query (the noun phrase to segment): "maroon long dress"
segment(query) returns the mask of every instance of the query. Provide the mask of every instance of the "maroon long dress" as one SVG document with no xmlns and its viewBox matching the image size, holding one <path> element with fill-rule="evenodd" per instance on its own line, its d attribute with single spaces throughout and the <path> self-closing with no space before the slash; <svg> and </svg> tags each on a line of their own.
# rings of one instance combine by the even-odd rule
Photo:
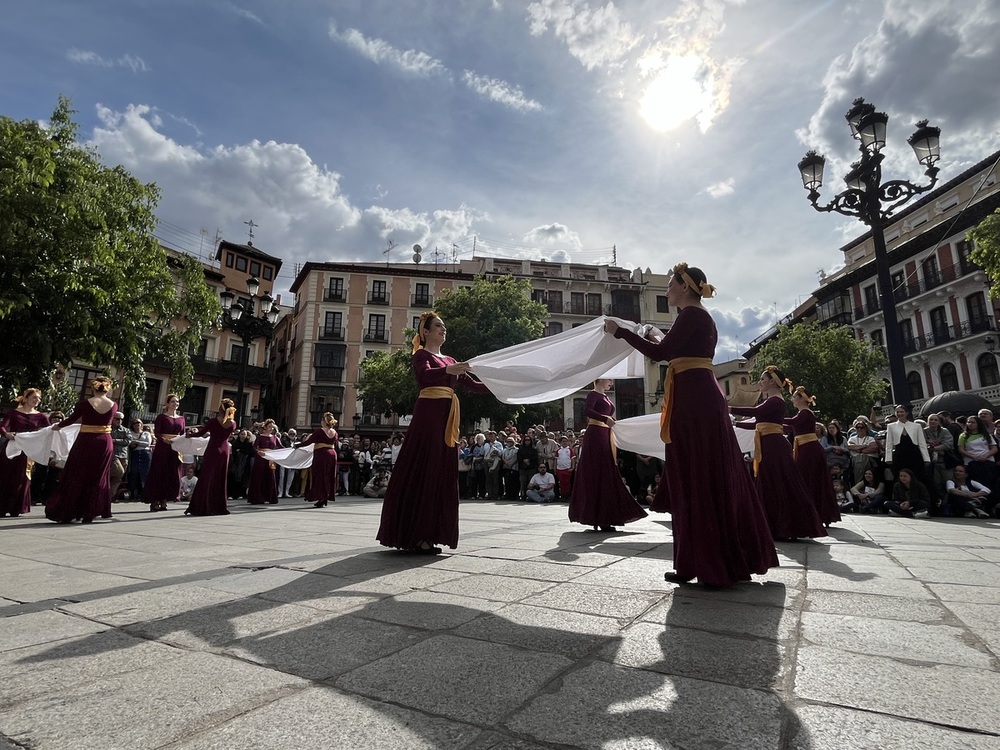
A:
<svg viewBox="0 0 1000 750">
<path fill-rule="evenodd" d="M 758 493 L 764 506 L 773 538 L 777 540 L 827 536 L 801 475 L 793 460 L 791 445 L 783 433 L 761 435 L 758 473 L 756 479 Z M 731 407 L 730 411 L 735 415 L 754 417 L 757 424 L 769 423 L 782 427 L 786 413 L 786 404 L 782 396 L 774 395 L 755 407 Z M 736 423 L 740 427 L 749 428 L 753 426 Z"/>
<path fill-rule="evenodd" d="M 7 458 L 4 444 L 0 444 L 0 518 L 9 513 L 13 518 L 22 513 L 29 513 L 31 508 L 31 481 L 28 471 L 28 457 L 23 453 L 12 459 Z M 0 436 L 6 437 L 8 433 L 34 432 L 50 424 L 48 416 L 40 412 L 27 414 L 11 408 L 0 423 Z"/>
<path fill-rule="evenodd" d="M 170 442 L 164 438 L 183 434 L 186 426 L 183 416 L 171 417 L 165 413 L 160 413 L 154 423 L 154 434 L 156 442 L 152 455 L 151 465 L 143 491 L 143 501 L 152 504 L 158 504 L 176 501 L 179 495 L 179 481 L 184 471 L 184 467 L 177 452 L 173 449 Z"/>
<path fill-rule="evenodd" d="M 227 480 L 230 451 L 229 438 L 236 429 L 236 422 L 230 421 L 225 425 L 217 418 L 213 418 L 199 428 L 193 435 L 198 436 L 209 435 L 209 442 L 206 448 L 199 477 L 190 503 L 185 513 L 197 516 L 229 514 L 227 503 Z"/>
<path fill-rule="evenodd" d="M 78 402 L 72 414 L 56 426 L 62 428 L 80 420 L 82 427 L 101 428 L 108 427 L 107 431 L 89 432 L 82 429 L 74 442 L 60 475 L 59 483 L 45 504 L 45 514 L 48 519 L 66 524 L 77 518 L 88 524 L 96 517 L 111 518 L 110 468 L 113 458 L 113 445 L 109 427 L 119 407 L 115 402 L 106 413 L 99 413 L 87 399 Z"/>
<path fill-rule="evenodd" d="M 418 398 L 414 406 L 411 422 L 393 469 L 384 500 L 377 540 L 384 546 L 411 550 L 422 542 L 446 545 L 454 549 L 458 542 L 458 510 L 459 504 L 457 446 L 447 446 L 445 432 L 452 400 L 447 398 Z M 453 358 L 420 349 L 412 357 L 412 367 L 420 389 L 437 386 L 454 389 L 459 382 L 471 391 L 489 393 L 485 385 L 466 377 L 461 378 L 446 373 L 446 367 L 456 362 Z"/>
<path fill-rule="evenodd" d="M 337 493 L 338 471 L 338 457 L 336 447 L 339 440 L 338 434 L 334 430 L 334 437 L 330 438 L 322 428 L 317 428 L 299 444 L 299 447 L 314 444 L 331 446 L 324 448 L 314 447 L 312 469 L 312 481 L 305 497 L 305 501 L 324 503 L 335 502 Z"/>
<path fill-rule="evenodd" d="M 728 586 L 779 565 L 764 513 L 731 426 L 726 402 L 711 369 L 693 368 L 674 375 L 674 397 L 670 421 L 671 443 L 666 445 L 664 471 L 658 492 L 669 492 L 673 540 L 674 570 L 679 576 L 715 586 Z M 652 359 L 660 361 L 683 357 L 713 358 L 717 341 L 717 330 L 710 314 L 703 307 L 689 306 L 682 309 L 665 337 L 656 344 L 620 327 L 615 334 Z"/>
<path fill-rule="evenodd" d="M 248 491 L 248 502 L 252 504 L 278 503 L 277 492 L 276 472 L 270 461 L 255 454 L 255 459 L 253 463 Z M 275 449 L 281 447 L 279 438 L 273 435 L 258 435 L 254 443 L 255 450 L 259 451 Z"/>
<path fill-rule="evenodd" d="M 841 521 L 840 509 L 833 490 L 833 484 L 827 464 L 824 450 L 818 441 L 800 442 L 797 452 L 793 450 L 796 465 L 804 482 L 822 523 L 827 526 L 832 523 Z M 790 428 L 794 436 L 805 435 L 815 435 L 816 417 L 810 409 L 801 409 L 794 417 L 785 419 L 785 426 Z"/>
<path fill-rule="evenodd" d="M 605 394 L 592 390 L 588 395 L 584 407 L 587 418 L 601 424 L 588 423 L 581 446 L 581 457 L 576 473 L 572 497 L 568 512 L 570 521 L 597 527 L 622 525 L 646 517 L 647 513 L 636 501 L 627 488 L 619 471 L 611 445 L 611 432 L 606 420 L 614 414 L 615 406 Z"/>
</svg>

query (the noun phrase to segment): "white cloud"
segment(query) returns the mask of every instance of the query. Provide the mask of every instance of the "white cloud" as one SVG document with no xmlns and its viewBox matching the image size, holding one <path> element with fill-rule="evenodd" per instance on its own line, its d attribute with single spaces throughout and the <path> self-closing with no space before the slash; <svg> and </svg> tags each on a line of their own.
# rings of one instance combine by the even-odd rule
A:
<svg viewBox="0 0 1000 750">
<path fill-rule="evenodd" d="M 66 54 L 67 59 L 74 63 L 109 68 L 121 67 L 131 69 L 133 73 L 146 72 L 150 69 L 141 57 L 129 54 L 124 55 L 116 59 L 106 58 L 90 50 L 82 50 L 72 47 Z"/>
<path fill-rule="evenodd" d="M 718 198 L 733 194 L 735 191 L 735 178 L 731 178 L 707 187 L 705 193 L 706 191 L 711 198 Z"/>
<path fill-rule="evenodd" d="M 582 246 L 579 235 L 561 223 L 552 223 L 547 225 L 535 227 L 523 235 L 522 240 L 527 244 L 538 248 L 567 249 L 579 250 Z"/>
<path fill-rule="evenodd" d="M 542 0 L 529 4 L 530 33 L 534 36 L 539 36 L 551 28 L 554 35 L 565 42 L 570 53 L 575 57 L 589 70 L 619 63 L 641 39 L 622 18 L 613 2 L 595 10 L 578 0 Z"/>
<path fill-rule="evenodd" d="M 264 22 L 254 13 L 231 2 L 226 2 L 224 5 L 228 10 L 238 16 L 263 26 Z"/>
<path fill-rule="evenodd" d="M 753 306 L 747 306 L 737 311 L 732 311 L 714 308 L 710 311 L 717 327 L 719 340 L 716 351 L 716 362 L 739 357 L 746 351 L 748 344 L 775 323 L 776 316 L 774 308 L 764 308 Z"/>
<path fill-rule="evenodd" d="M 365 37 L 359 30 L 351 28 L 341 31 L 331 22 L 328 31 L 330 38 L 340 42 L 377 64 L 387 64 L 409 74 L 427 77 L 437 75 L 447 74 L 447 69 L 442 62 L 423 52 L 411 49 L 403 51 L 381 39 Z"/>
<path fill-rule="evenodd" d="M 499 103 L 517 111 L 534 111 L 542 109 L 542 105 L 538 102 L 525 96 L 523 92 L 519 87 L 503 81 L 476 74 L 469 70 L 464 70 L 462 80 L 468 87 L 487 100 Z"/>
</svg>

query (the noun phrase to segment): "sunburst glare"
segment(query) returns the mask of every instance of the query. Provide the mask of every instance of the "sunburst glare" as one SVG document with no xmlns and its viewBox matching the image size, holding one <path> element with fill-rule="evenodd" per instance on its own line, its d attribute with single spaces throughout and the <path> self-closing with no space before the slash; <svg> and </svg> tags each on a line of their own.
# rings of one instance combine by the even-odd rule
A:
<svg viewBox="0 0 1000 750">
<path fill-rule="evenodd" d="M 644 93 L 640 103 L 640 113 L 649 126 L 659 132 L 669 131 L 706 111 L 711 111 L 712 105 L 711 79 L 702 60 L 696 56 L 671 56 Z"/>
</svg>

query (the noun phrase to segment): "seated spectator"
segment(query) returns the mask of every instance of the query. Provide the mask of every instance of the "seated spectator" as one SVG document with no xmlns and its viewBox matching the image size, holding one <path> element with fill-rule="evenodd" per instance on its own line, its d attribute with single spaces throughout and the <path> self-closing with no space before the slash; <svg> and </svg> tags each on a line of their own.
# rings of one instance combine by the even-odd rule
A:
<svg viewBox="0 0 1000 750">
<path fill-rule="evenodd" d="M 548 473 L 547 467 L 544 463 L 540 463 L 538 467 L 537 473 L 532 476 L 528 484 L 526 495 L 529 501 L 539 503 L 546 503 L 552 501 L 555 496 L 554 490 L 555 478 L 553 474 Z"/>
<path fill-rule="evenodd" d="M 854 496 L 846 489 L 843 480 L 833 480 L 833 485 L 834 495 L 841 512 L 852 512 L 854 509 Z"/>
<path fill-rule="evenodd" d="M 387 467 L 382 465 L 378 465 L 371 478 L 362 489 L 363 496 L 369 498 L 380 498 L 384 497 L 389 483 L 390 473 Z"/>
<path fill-rule="evenodd" d="M 853 425 L 854 429 L 853 433 L 847 442 L 847 448 L 849 453 L 853 477 L 861 479 L 867 469 L 877 470 L 878 466 L 880 449 L 872 432 L 870 424 L 866 418 L 860 416 Z"/>
<path fill-rule="evenodd" d="M 990 496 L 990 489 L 975 480 L 969 480 L 965 466 L 960 465 L 953 468 L 953 478 L 946 481 L 946 487 L 951 507 L 954 513 L 968 518 L 988 518 L 989 514 L 984 508 L 985 499 Z"/>
<path fill-rule="evenodd" d="M 824 450 L 828 467 L 840 466 L 843 473 L 849 472 L 850 456 L 847 438 L 842 432 L 838 421 L 834 420 L 828 424 L 825 436 L 820 438 L 820 443 Z"/>
<path fill-rule="evenodd" d="M 180 501 L 190 503 L 193 492 L 198 481 L 193 464 L 190 464 L 185 467 L 185 474 L 180 480 Z"/>
<path fill-rule="evenodd" d="M 885 493 L 884 483 L 878 480 L 873 469 L 869 468 L 865 470 L 862 476 L 862 480 L 852 487 L 850 491 L 855 501 L 855 511 L 865 513 L 877 513 L 882 512 L 885 501 L 884 491 Z"/>
<path fill-rule="evenodd" d="M 962 456 L 970 478 L 992 489 L 997 484 L 997 465 L 995 461 L 995 457 L 998 451 L 996 440 L 987 430 L 978 416 L 970 416 L 966 419 L 964 431 L 960 434 L 958 444 L 958 452 Z"/>
<path fill-rule="evenodd" d="M 911 469 L 905 467 L 899 470 L 898 480 L 893 488 L 892 500 L 885 502 L 890 514 L 913 518 L 928 518 L 931 502 L 929 492 L 924 484 L 918 480 Z"/>
</svg>

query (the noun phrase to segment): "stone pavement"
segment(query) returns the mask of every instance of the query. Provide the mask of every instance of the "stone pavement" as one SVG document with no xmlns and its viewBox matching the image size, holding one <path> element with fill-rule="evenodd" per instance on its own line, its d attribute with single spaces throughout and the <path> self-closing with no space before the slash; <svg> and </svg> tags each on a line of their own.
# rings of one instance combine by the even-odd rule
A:
<svg viewBox="0 0 1000 750">
<path fill-rule="evenodd" d="M 180 505 L 154 515 L 138 505 L 116 505 L 116 519 L 87 526 L 51 524 L 38 513 L 0 522 L 0 748 L 65 749 L 355 748 L 539 750 L 543 748 L 786 748 L 843 750 L 847 748 L 1000 748 L 1000 522 L 850 516 L 822 541 L 778 545 L 782 567 L 757 581 L 721 592 L 663 582 L 671 557 L 670 517 L 654 515 L 615 534 L 590 534 L 567 522 L 565 504 L 462 503 L 460 548 L 438 557 L 408 556 L 374 544 L 381 502 L 345 497 L 325 510 L 292 499 L 275 506 L 234 505 L 230 517 L 183 518 Z"/>
</svg>

